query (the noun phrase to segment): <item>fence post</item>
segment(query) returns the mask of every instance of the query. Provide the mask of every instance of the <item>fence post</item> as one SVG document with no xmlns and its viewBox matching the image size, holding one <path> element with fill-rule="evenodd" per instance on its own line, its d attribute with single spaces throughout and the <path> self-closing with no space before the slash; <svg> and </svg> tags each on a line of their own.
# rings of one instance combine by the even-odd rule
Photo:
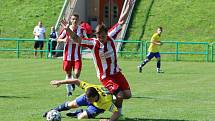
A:
<svg viewBox="0 0 215 121">
<path fill-rule="evenodd" d="M 147 41 L 145 41 L 145 58 L 147 55 Z"/>
<path fill-rule="evenodd" d="M 209 43 L 207 43 L 206 48 L 206 62 L 210 61 L 209 60 L 209 55 L 208 57 L 209 51 L 208 53 L 209 49 Z"/>
<path fill-rule="evenodd" d="M 140 58 L 141 60 L 140 61 L 144 60 L 143 59 L 143 41 L 139 41 L 141 42 L 141 50 L 140 54 L 141 54 Z"/>
<path fill-rule="evenodd" d="M 45 39 L 46 43 L 46 48 L 45 53 L 46 51 L 46 58 L 48 58 L 48 43 L 49 43 L 48 39 Z"/>
<path fill-rule="evenodd" d="M 180 60 L 179 59 L 178 54 L 179 56 L 179 42 L 176 42 L 176 61 Z"/>
<path fill-rule="evenodd" d="M 16 39 L 17 46 L 16 47 L 17 58 L 19 58 L 19 41 L 20 40 Z"/>
<path fill-rule="evenodd" d="M 211 45 L 211 61 L 212 63 L 214 58 L 212 57 L 214 56 L 213 51 L 213 42 Z"/>
</svg>

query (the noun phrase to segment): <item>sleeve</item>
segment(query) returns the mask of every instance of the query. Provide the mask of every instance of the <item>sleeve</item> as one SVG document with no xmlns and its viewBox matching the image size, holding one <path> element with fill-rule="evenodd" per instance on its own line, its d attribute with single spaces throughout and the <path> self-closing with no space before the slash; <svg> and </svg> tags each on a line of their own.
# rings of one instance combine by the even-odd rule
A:
<svg viewBox="0 0 215 121">
<path fill-rule="evenodd" d="M 118 24 L 115 24 L 112 28 L 108 30 L 108 36 L 113 39 L 117 39 L 116 38 L 118 34 L 122 29 L 122 26 L 121 25 L 117 23 Z"/>
<path fill-rule="evenodd" d="M 156 40 L 157 36 L 157 34 L 153 34 L 152 39 L 151 37 L 151 42 L 154 42 Z"/>
<path fill-rule="evenodd" d="M 109 109 L 110 112 L 114 112 L 118 111 L 117 107 L 112 103 Z"/>
<path fill-rule="evenodd" d="M 92 84 L 90 84 L 84 81 L 81 81 L 79 86 L 82 90 L 86 90 L 87 88 L 92 86 Z"/>
<path fill-rule="evenodd" d="M 64 29 L 62 29 L 59 36 L 59 39 L 64 39 L 66 36 L 66 30 Z"/>
<path fill-rule="evenodd" d="M 82 38 L 81 45 L 82 46 L 87 47 L 91 49 L 96 45 L 96 40 L 95 40 L 92 38 Z"/>
<path fill-rule="evenodd" d="M 36 33 L 37 31 L 37 26 L 35 26 L 33 32 Z"/>
</svg>

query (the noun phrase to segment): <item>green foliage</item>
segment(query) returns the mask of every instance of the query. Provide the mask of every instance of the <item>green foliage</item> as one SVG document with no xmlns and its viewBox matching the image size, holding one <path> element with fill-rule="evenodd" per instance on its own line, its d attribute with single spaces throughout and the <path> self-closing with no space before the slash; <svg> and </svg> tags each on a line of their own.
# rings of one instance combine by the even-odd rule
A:
<svg viewBox="0 0 215 121">
<path fill-rule="evenodd" d="M 166 72 L 162 74 L 156 73 L 156 64 L 153 60 L 145 66 L 142 73 L 138 73 L 136 66 L 138 65 L 138 61 L 125 61 L 119 60 L 122 70 L 130 84 L 132 92 L 132 98 L 128 100 L 124 101 L 123 109 L 123 113 L 127 120 L 123 121 L 134 121 L 138 120 L 143 121 L 189 121 L 193 120 L 197 121 L 208 120 L 214 120 L 215 96 L 214 67 L 214 63 L 172 62 L 162 62 L 162 69 Z M 0 86 L 1 84 L 0 93 L 0 119 L 6 121 L 39 121 L 43 120 L 42 115 L 43 112 L 60 104 L 67 100 L 71 100 L 84 92 L 77 88 L 76 89 L 74 95 L 70 98 L 66 98 L 66 90 L 64 85 L 58 88 L 55 88 L 49 85 L 50 80 L 66 78 L 62 69 L 62 60 L 55 59 L 51 60 L 33 59 L 0 59 Z M 83 60 L 83 68 L 80 79 L 96 84 L 100 84 L 96 76 L 96 74 L 92 60 Z M 62 113 L 63 121 L 79 120 L 69 118 L 65 116 L 65 113 Z M 108 118 L 111 114 L 107 112 L 96 118 Z M 88 121 L 98 121 L 98 119 Z"/>
</svg>

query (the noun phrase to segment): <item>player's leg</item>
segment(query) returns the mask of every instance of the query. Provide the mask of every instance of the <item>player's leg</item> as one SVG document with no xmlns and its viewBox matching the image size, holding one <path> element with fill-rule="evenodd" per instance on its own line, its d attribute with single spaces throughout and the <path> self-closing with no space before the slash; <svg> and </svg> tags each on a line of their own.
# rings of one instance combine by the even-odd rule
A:
<svg viewBox="0 0 215 121">
<path fill-rule="evenodd" d="M 40 55 L 42 59 L 43 54 L 42 50 L 44 45 L 44 42 L 42 41 L 40 41 Z"/>
<path fill-rule="evenodd" d="M 105 111 L 106 110 L 100 109 L 96 107 L 91 104 L 89 105 L 88 105 L 87 109 L 81 113 L 80 113 L 77 115 L 78 119 L 87 119 L 90 118 L 88 119 L 94 118 Z"/>
<path fill-rule="evenodd" d="M 82 67 L 82 61 L 80 60 L 76 61 L 74 63 L 74 67 L 73 71 L 74 69 L 74 74 L 73 78 L 76 79 L 78 79 L 80 75 Z M 73 83 L 72 87 L 73 85 L 73 90 L 75 90 L 75 86 Z"/>
<path fill-rule="evenodd" d="M 37 57 L 37 48 L 39 48 L 39 44 L 38 41 L 35 41 L 34 44 L 34 57 Z"/>
<path fill-rule="evenodd" d="M 70 117 L 79 117 L 79 114 L 81 119 L 81 117 L 84 118 L 87 116 L 86 110 L 85 112 L 83 109 L 77 109 L 79 110 L 72 111 L 67 113 L 66 115 Z M 79 106 L 87 106 L 91 104 L 87 101 L 86 95 L 82 95 L 77 98 L 76 99 L 76 104 Z"/>
<path fill-rule="evenodd" d="M 144 66 L 154 57 L 154 53 L 150 52 L 147 54 L 147 58 L 138 66 L 140 74 L 142 71 L 143 66 Z"/>
<path fill-rule="evenodd" d="M 116 96 L 117 96 L 116 105 L 118 105 L 118 109 L 121 114 L 122 112 L 122 107 L 123 99 L 127 99 L 131 98 L 131 94 L 132 96 L 129 84 L 124 75 L 120 72 L 116 74 L 112 76 L 111 76 L 119 86 L 120 91 L 118 92 Z"/>
<path fill-rule="evenodd" d="M 63 61 L 63 70 L 65 71 L 66 75 L 65 79 L 71 79 L 72 77 L 72 62 L 70 61 Z M 72 94 L 72 89 L 73 91 L 71 84 L 66 84 L 67 94 L 67 96 L 71 96 Z"/>
<path fill-rule="evenodd" d="M 157 71 L 158 73 L 162 73 L 164 72 L 160 69 L 161 67 L 161 57 L 159 52 L 158 52 L 154 54 L 156 55 L 155 56 L 157 60 Z"/>
<path fill-rule="evenodd" d="M 76 101 L 77 100 L 74 100 L 70 102 L 69 101 L 67 102 L 63 102 L 65 103 L 61 104 L 56 107 L 51 109 L 52 110 L 56 110 L 60 112 L 62 111 L 66 111 L 71 109 L 72 108 L 78 108 L 79 106 Z M 51 110 L 48 111 L 43 114 L 43 117 L 46 117 L 47 113 Z"/>
</svg>

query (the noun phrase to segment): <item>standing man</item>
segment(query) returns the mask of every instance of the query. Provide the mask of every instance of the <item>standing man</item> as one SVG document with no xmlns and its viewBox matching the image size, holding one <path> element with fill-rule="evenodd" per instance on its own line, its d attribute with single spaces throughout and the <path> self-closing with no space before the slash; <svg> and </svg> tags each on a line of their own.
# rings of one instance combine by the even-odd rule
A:
<svg viewBox="0 0 215 121">
<path fill-rule="evenodd" d="M 129 99 L 131 96 L 131 92 L 129 84 L 125 77 L 122 73 L 117 62 L 117 56 L 114 41 L 116 39 L 117 35 L 121 30 L 123 25 L 126 21 L 128 15 L 131 9 L 133 4 L 133 0 L 128 0 L 127 6 L 126 6 L 125 10 L 120 17 L 118 23 L 114 25 L 111 29 L 108 30 L 106 26 L 103 24 L 98 25 L 96 28 L 96 38 L 81 38 L 74 32 L 69 28 L 69 25 L 65 26 L 66 30 L 67 31 L 74 42 L 81 44 L 81 46 L 87 47 L 92 50 L 91 51 L 93 56 L 94 63 L 97 71 L 97 76 L 102 84 L 108 89 L 110 93 L 114 94 L 116 97 L 116 102 L 115 104 L 121 114 L 123 98 L 124 99 Z"/>
<path fill-rule="evenodd" d="M 56 31 L 54 25 L 53 27 L 52 25 L 51 30 L 49 37 L 48 49 L 49 51 L 49 56 L 50 58 L 52 54 L 53 57 L 56 57 L 56 52 L 54 52 L 50 53 L 51 49 L 53 52 L 56 48 L 57 44 L 58 33 Z"/>
<path fill-rule="evenodd" d="M 63 59 L 63 70 L 65 71 L 66 75 L 66 79 L 78 79 L 80 75 L 82 66 L 82 61 L 81 52 L 79 44 L 73 42 L 70 37 L 68 33 L 64 28 L 63 30 L 60 34 L 59 38 L 56 40 L 59 42 L 63 41 L 64 42 L 65 42 L 64 48 Z M 81 28 L 78 24 L 79 19 L 79 15 L 77 14 L 75 14 L 71 16 L 69 22 L 70 20 L 71 26 L 70 24 L 69 29 L 75 33 L 80 37 L 84 37 L 86 34 L 83 28 Z M 72 95 L 72 91 L 74 91 L 75 87 L 75 85 L 73 84 L 66 84 L 67 92 L 67 96 L 71 96 Z M 62 24 L 64 24 L 63 22 Z M 75 73 L 72 73 L 73 72 Z"/>
<path fill-rule="evenodd" d="M 151 39 L 151 42 L 149 47 L 148 50 L 147 58 L 138 66 L 140 74 L 142 71 L 142 69 L 145 64 L 147 64 L 154 56 L 157 60 L 157 73 L 162 73 L 164 72 L 160 69 L 161 65 L 161 58 L 158 48 L 158 46 L 161 46 L 163 44 L 160 40 L 161 34 L 163 29 L 161 28 L 163 27 L 158 27 L 157 30 L 158 31 L 154 34 L 153 35 Z"/>
<path fill-rule="evenodd" d="M 44 39 L 46 38 L 45 35 L 45 29 L 42 24 L 42 21 L 39 21 L 37 27 L 36 25 L 33 31 L 34 38 L 35 40 L 34 47 L 35 51 L 34 56 L 37 57 L 37 48 L 41 48 L 39 49 L 42 50 L 44 45 Z M 40 55 L 41 53 L 41 59 L 43 54 L 43 53 L 41 50 Z"/>
</svg>

